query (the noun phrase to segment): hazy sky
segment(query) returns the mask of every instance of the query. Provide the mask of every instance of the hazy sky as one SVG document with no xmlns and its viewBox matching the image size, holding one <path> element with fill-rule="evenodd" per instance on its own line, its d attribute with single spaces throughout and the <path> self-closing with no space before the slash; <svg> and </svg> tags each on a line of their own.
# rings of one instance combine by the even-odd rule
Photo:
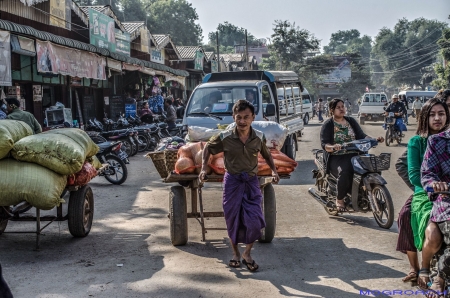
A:
<svg viewBox="0 0 450 298">
<path fill-rule="evenodd" d="M 199 22 L 203 30 L 204 41 L 206 42 L 208 33 L 216 30 L 218 24 L 227 21 L 239 27 L 243 27 L 258 38 L 269 37 L 272 33 L 273 21 L 277 19 L 282 20 L 288 20 L 303 28 L 308 30 L 321 40 L 321 46 L 327 45 L 331 34 L 339 30 L 358 29 L 364 35 L 375 37 L 382 27 L 393 28 L 399 19 L 404 17 L 411 20 L 421 17 L 429 19 L 435 19 L 449 23 L 450 7 L 450 0 L 188 0 L 196 9 L 199 16 Z"/>
</svg>

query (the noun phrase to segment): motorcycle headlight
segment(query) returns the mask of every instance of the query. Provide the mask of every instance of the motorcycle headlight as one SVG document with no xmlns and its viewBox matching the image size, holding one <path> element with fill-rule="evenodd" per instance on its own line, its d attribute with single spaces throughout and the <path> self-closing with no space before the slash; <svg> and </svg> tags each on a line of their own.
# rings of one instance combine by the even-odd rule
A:
<svg viewBox="0 0 450 298">
<path fill-rule="evenodd" d="M 371 146 L 370 142 L 368 142 L 364 143 L 356 144 L 357 149 L 363 152 L 366 152 L 370 150 Z"/>
</svg>

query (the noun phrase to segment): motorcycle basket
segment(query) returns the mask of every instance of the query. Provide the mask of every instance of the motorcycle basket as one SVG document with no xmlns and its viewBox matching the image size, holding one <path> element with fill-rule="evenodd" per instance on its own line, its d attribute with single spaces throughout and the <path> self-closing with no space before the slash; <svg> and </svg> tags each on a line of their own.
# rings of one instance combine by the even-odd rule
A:
<svg viewBox="0 0 450 298">
<path fill-rule="evenodd" d="M 364 168 L 371 172 L 377 172 L 387 170 L 390 168 L 390 164 L 391 154 L 389 153 L 383 153 L 378 156 L 373 155 L 365 156 L 360 156 L 360 159 L 363 164 Z"/>
<path fill-rule="evenodd" d="M 385 119 L 385 123 L 388 124 L 393 124 L 391 125 L 395 124 L 395 118 L 393 117 L 386 117 Z"/>
</svg>

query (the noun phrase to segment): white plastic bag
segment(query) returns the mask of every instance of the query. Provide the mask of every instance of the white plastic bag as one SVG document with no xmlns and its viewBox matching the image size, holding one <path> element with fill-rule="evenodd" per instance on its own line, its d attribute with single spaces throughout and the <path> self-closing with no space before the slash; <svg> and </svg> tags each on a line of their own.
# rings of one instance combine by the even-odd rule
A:
<svg viewBox="0 0 450 298">
<path fill-rule="evenodd" d="M 255 121 L 251 123 L 253 128 L 260 131 L 264 133 L 266 140 L 266 144 L 268 148 L 273 148 L 279 150 L 281 150 L 282 147 L 288 134 L 288 129 L 284 126 L 275 122 L 271 121 Z M 227 130 L 234 129 L 236 123 L 231 123 L 227 128 Z"/>
<path fill-rule="evenodd" d="M 211 129 L 203 127 L 195 126 L 189 126 L 188 129 L 188 133 L 187 137 L 186 137 L 189 142 L 209 141 L 211 137 L 212 137 L 222 132 L 222 130 L 216 129 Z"/>
</svg>

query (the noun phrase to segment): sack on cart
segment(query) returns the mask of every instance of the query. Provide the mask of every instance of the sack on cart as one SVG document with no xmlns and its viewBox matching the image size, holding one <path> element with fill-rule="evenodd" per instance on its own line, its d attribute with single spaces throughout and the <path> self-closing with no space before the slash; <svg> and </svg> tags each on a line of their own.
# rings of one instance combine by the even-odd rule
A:
<svg viewBox="0 0 450 298">
<path fill-rule="evenodd" d="M 60 197 L 66 185 L 67 176 L 60 175 L 46 168 L 36 164 L 17 161 L 12 159 L 4 159 L 0 161 L 0 187 L 0 206 L 8 206 L 15 205 L 21 202 L 25 201 L 37 208 L 45 210 L 49 210 L 57 206 L 64 201 Z"/>
<path fill-rule="evenodd" d="M 29 125 L 22 121 L 12 120 L 2 120 L 0 123 L 0 159 L 6 158 L 16 142 L 25 137 L 33 135 L 33 132 Z"/>
<path fill-rule="evenodd" d="M 74 174 L 80 171 L 86 159 L 93 156 L 98 152 L 99 148 L 84 131 L 74 128 L 64 128 L 62 129 L 57 129 L 26 137 L 15 143 L 11 153 L 14 158 L 20 161 L 35 163 L 52 170 L 61 175 L 69 175 Z"/>
<path fill-rule="evenodd" d="M 223 131 L 219 129 L 211 129 L 203 127 L 195 126 L 189 126 L 188 129 L 188 133 L 185 139 L 189 142 L 195 142 L 206 141 L 204 142 L 211 140 L 209 139 Z"/>
<path fill-rule="evenodd" d="M 286 138 L 288 134 L 288 129 L 284 126 L 275 122 L 271 121 L 255 121 L 250 125 L 255 129 L 260 131 L 264 133 L 266 140 L 266 144 L 268 148 L 272 148 L 280 150 L 283 146 Z M 232 129 L 237 125 L 233 123 L 227 127 L 227 130 Z"/>
</svg>

